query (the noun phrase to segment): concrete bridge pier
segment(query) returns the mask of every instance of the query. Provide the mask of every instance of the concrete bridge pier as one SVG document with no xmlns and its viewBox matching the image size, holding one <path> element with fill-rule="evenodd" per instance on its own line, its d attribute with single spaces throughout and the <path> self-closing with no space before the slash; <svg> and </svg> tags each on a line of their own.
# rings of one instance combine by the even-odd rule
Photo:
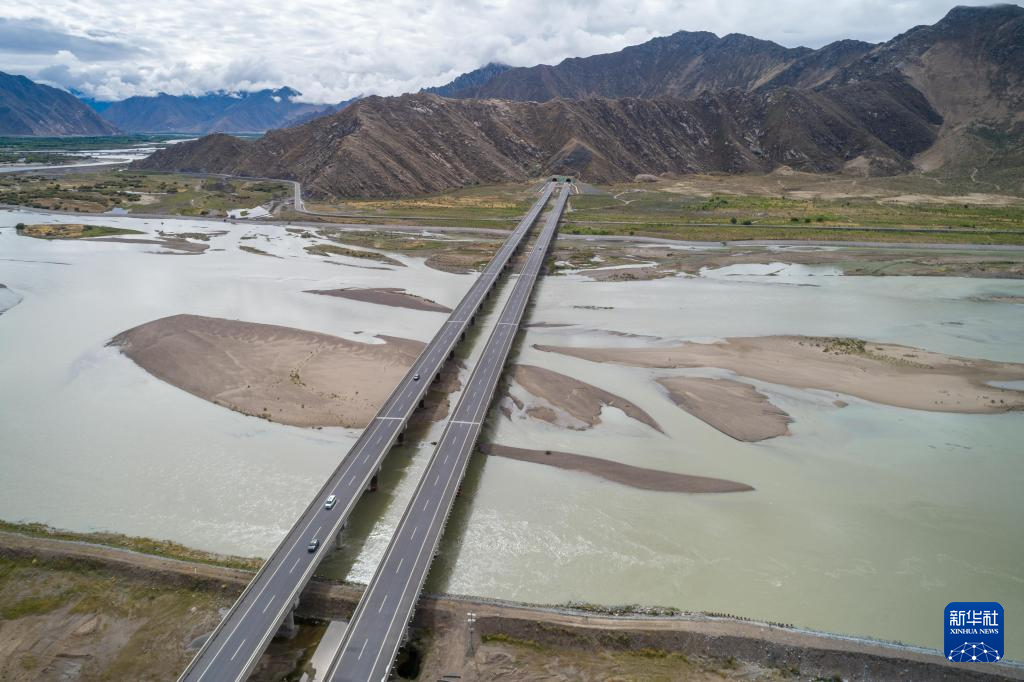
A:
<svg viewBox="0 0 1024 682">
<path fill-rule="evenodd" d="M 377 468 L 370 480 L 367 486 L 366 492 L 374 492 L 378 490 L 379 484 L 379 476 L 381 469 Z"/>
<path fill-rule="evenodd" d="M 344 532 L 347 527 L 347 522 L 345 522 L 338 531 L 335 538 L 335 545 L 336 549 L 341 549 L 343 542 Z"/>
<path fill-rule="evenodd" d="M 296 610 L 299 604 L 299 599 L 296 598 L 287 613 L 278 631 L 277 636 L 289 639 L 293 638 L 297 634 L 298 630 L 294 616 Z"/>
</svg>

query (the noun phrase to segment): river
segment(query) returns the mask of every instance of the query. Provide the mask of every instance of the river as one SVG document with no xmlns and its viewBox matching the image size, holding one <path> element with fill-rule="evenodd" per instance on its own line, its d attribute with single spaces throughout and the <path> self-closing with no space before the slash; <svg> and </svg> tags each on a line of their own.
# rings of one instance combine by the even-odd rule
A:
<svg viewBox="0 0 1024 682">
<path fill-rule="evenodd" d="M 949 601 L 996 600 L 1010 613 L 1024 613 L 1024 548 L 1018 528 L 1022 512 L 1024 414 L 958 415 L 899 409 L 850 398 L 841 410 L 827 394 L 753 382 L 795 419 L 789 436 L 753 444 L 737 442 L 674 407 L 652 378 L 672 374 L 716 375 L 716 371 L 657 371 L 598 364 L 537 351 L 532 344 L 607 346 L 657 342 L 777 334 L 854 336 L 972 357 L 1024 362 L 1024 306 L 976 300 L 989 294 L 1024 296 L 1024 281 L 956 278 L 846 278 L 831 268 L 735 266 L 693 277 L 619 283 L 590 281 L 581 275 L 546 277 L 537 290 L 529 321 L 573 325 L 528 328 L 517 360 L 569 374 L 635 402 L 666 428 L 663 435 L 607 407 L 598 426 L 581 432 L 492 414 L 491 438 L 504 444 L 582 453 L 652 468 L 743 481 L 757 490 L 743 494 L 693 495 L 640 491 L 582 474 L 496 457 L 474 459 L 427 587 L 432 590 L 541 603 L 642 604 L 724 612 L 832 631 L 941 647 L 943 606 Z M 242 416 L 162 383 L 104 344 L 119 331 L 169 314 L 190 313 L 285 325 L 357 339 L 377 333 L 426 340 L 444 320 L 443 314 L 405 310 L 303 293 L 309 288 L 397 286 L 450 306 L 456 304 L 472 277 L 432 271 L 419 259 L 396 255 L 408 267 L 374 271 L 339 256 L 337 266 L 302 252 L 303 241 L 275 225 L 101 217 L 75 219 L 153 232 L 227 229 L 203 255 L 155 255 L 149 245 L 37 240 L 15 235 L 14 223 L 55 222 L 56 215 L 4 210 L 0 215 L 0 280 L 9 309 L 0 316 L 0 517 L 80 530 L 108 530 L 169 539 L 203 549 L 249 555 L 267 555 L 357 435 L 350 429 L 299 429 Z M 368 580 L 429 452 L 400 450 L 385 470 L 383 491 L 358 509 L 348 547 L 323 567 L 354 580 Z M 1024 659 L 1024 630 L 1007 633 L 1010 658 Z M 273 259 L 238 251 L 245 243 L 281 256 Z"/>
</svg>

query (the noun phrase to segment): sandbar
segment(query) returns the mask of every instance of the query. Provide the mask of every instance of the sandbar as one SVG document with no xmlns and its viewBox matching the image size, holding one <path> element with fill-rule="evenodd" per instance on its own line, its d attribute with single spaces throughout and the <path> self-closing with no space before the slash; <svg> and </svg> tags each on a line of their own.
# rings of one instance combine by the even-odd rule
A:
<svg viewBox="0 0 1024 682">
<path fill-rule="evenodd" d="M 12 308 L 22 301 L 22 297 L 1 283 L 0 284 L 0 315 Z"/>
<path fill-rule="evenodd" d="M 721 479 L 668 472 L 629 465 L 605 459 L 558 451 L 541 451 L 494 444 L 480 446 L 480 450 L 488 454 L 551 466 L 562 469 L 586 473 L 611 481 L 639 489 L 664 492 L 695 493 L 724 493 L 753 491 L 753 487 L 742 483 Z"/>
<path fill-rule="evenodd" d="M 665 377 L 657 380 L 668 392 L 669 396 L 677 406 L 725 434 L 737 440 L 748 442 L 755 442 L 789 434 L 788 424 L 793 421 L 788 414 L 771 403 L 769 399 L 749 384 L 731 380 L 691 377 Z"/>
<path fill-rule="evenodd" d="M 895 344 L 868 342 L 856 339 L 791 336 L 733 337 L 711 344 L 687 342 L 677 346 L 658 348 L 594 348 L 535 345 L 537 349 L 594 361 L 650 368 L 677 368 L 710 367 L 726 369 L 746 377 L 801 389 L 817 389 L 839 393 L 886 405 L 928 411 L 962 413 L 997 413 L 1024 409 L 1024 392 L 992 387 L 987 382 L 1024 380 L 1024 364 L 956 357 Z"/>
<path fill-rule="evenodd" d="M 594 386 L 557 372 L 532 365 L 516 365 L 512 374 L 514 381 L 531 394 L 544 400 L 552 406 L 565 411 L 574 418 L 587 425 L 583 428 L 595 426 L 601 422 L 600 416 L 602 408 L 607 405 L 620 409 L 628 416 L 662 432 L 660 425 L 645 411 L 630 401 Z M 533 406 L 527 412 L 530 416 L 557 424 L 558 413 L 546 406 Z"/>
<path fill-rule="evenodd" d="M 320 426 L 365 427 L 424 347 L 419 341 L 383 336 L 376 337 L 385 342 L 376 344 L 356 342 L 321 333 L 280 326 L 183 314 L 155 320 L 118 334 L 109 342 L 151 374 L 192 394 L 245 414 L 260 417 L 279 423 L 307 427 Z"/>
<path fill-rule="evenodd" d="M 306 293 L 318 294 L 377 304 L 414 310 L 450 313 L 451 309 L 433 301 L 407 292 L 401 288 L 339 288 L 341 289 L 318 290 L 307 290 Z"/>
</svg>

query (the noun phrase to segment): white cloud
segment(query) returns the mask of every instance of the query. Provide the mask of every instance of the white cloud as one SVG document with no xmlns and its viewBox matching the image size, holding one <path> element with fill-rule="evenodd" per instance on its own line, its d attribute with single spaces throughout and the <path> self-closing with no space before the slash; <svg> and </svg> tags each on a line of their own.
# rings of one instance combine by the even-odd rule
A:
<svg viewBox="0 0 1024 682">
<path fill-rule="evenodd" d="M 13 35 L 20 25 L 35 32 L 36 40 L 14 44 L 0 40 L 0 70 L 37 77 L 103 99 L 168 92 L 174 94 L 291 86 L 303 92 L 307 101 L 335 102 L 361 94 L 397 94 L 441 83 L 492 60 L 526 66 L 615 50 L 679 30 L 708 30 L 722 35 L 738 31 L 784 44 L 817 47 L 833 40 L 849 37 L 878 42 L 921 23 L 934 23 L 952 7 L 948 0 L 834 0 L 828 3 L 812 0 L 552 0 L 359 1 L 298 0 L 165 0 L 160 3 L 141 3 L 136 0 L 49 0 L 45 3 L 0 0 L 0 39 L 6 26 Z"/>
</svg>

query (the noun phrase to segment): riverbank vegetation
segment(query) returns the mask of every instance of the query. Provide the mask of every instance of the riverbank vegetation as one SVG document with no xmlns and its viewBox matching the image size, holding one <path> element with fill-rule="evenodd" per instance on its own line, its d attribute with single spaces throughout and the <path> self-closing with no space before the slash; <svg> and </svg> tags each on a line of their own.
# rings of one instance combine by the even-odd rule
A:
<svg viewBox="0 0 1024 682">
<path fill-rule="evenodd" d="M 99 225 L 88 225 L 77 223 L 37 224 L 27 225 L 19 222 L 15 227 L 18 234 L 47 240 L 66 239 L 77 239 L 130 234 L 144 234 L 137 230 Z"/>
<path fill-rule="evenodd" d="M 691 241 L 806 240 L 933 243 L 1024 244 L 1024 197 L 1014 190 L 983 183 L 975 185 L 924 175 L 872 178 L 787 172 L 756 176 L 696 175 L 600 187 L 580 183 L 570 200 L 562 224 L 562 233 L 595 236 L 615 235 L 660 237 Z M 394 222 L 435 226 L 510 227 L 527 210 L 539 183 L 465 188 L 435 196 L 385 200 L 345 200 L 333 203 L 306 204 L 312 210 L 334 212 L 352 222 Z"/>
<path fill-rule="evenodd" d="M 222 217 L 231 209 L 252 208 L 290 195 L 292 188 L 285 183 L 269 181 L 195 177 L 175 174 L 146 173 L 123 170 L 112 171 L 73 173 L 58 175 L 34 174 L 14 174 L 0 175 L 0 204 L 23 206 L 31 208 L 86 213 L 102 213 L 116 209 L 145 214 Z"/>
<path fill-rule="evenodd" d="M 40 523 L 17 523 L 0 520 L 0 532 L 6 532 L 33 537 L 79 542 L 129 550 L 138 553 L 198 563 L 255 571 L 262 565 L 263 559 L 208 553 L 166 540 L 130 536 L 118 533 L 106 532 L 82 533 L 59 529 Z"/>
</svg>

